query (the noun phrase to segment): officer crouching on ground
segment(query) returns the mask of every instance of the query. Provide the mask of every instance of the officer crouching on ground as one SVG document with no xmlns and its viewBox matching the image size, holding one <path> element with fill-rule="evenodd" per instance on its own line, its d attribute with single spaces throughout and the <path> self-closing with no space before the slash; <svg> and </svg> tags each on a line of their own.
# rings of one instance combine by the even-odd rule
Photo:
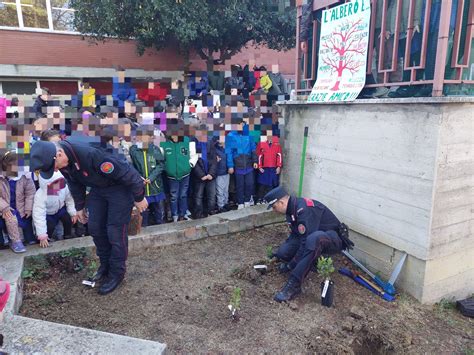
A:
<svg viewBox="0 0 474 355">
<path fill-rule="evenodd" d="M 289 196 L 283 187 L 277 187 L 270 191 L 264 198 L 269 204 L 268 209 L 272 208 L 277 212 L 286 214 L 286 219 L 291 231 L 288 238 L 273 256 L 284 262 L 280 266 L 280 272 L 285 273 L 291 271 L 288 282 L 274 297 L 277 302 L 289 301 L 301 293 L 301 285 L 306 276 L 322 253 L 329 254 L 336 253 L 351 245 L 346 233 L 341 233 L 339 228 L 346 228 L 326 206 L 319 202 L 314 200 Z"/>
<path fill-rule="evenodd" d="M 113 291 L 123 280 L 126 270 L 126 261 L 128 253 L 128 227 L 131 217 L 131 212 L 134 204 L 141 213 L 149 206 L 144 196 L 144 183 L 138 172 L 125 161 L 119 154 L 115 154 L 104 149 L 95 148 L 85 143 L 66 140 L 55 143 L 39 141 L 32 146 L 30 156 L 30 166 L 33 171 L 40 170 L 41 175 L 46 179 L 50 178 L 55 171 L 60 170 L 65 177 L 74 200 L 79 221 L 84 224 L 88 222 L 88 229 L 93 238 L 100 261 L 100 267 L 91 280 L 102 283 L 99 289 L 99 294 L 105 295 Z M 85 209 L 86 205 L 86 187 L 92 187 L 87 198 L 87 214 Z"/>
</svg>

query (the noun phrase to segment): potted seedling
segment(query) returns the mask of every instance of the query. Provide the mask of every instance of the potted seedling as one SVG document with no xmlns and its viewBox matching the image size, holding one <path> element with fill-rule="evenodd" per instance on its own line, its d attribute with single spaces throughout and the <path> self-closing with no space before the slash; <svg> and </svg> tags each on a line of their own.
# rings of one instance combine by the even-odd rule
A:
<svg viewBox="0 0 474 355">
<path fill-rule="evenodd" d="M 230 303 L 228 307 L 231 312 L 232 321 L 233 320 L 237 320 L 238 318 L 238 313 L 237 313 L 240 309 L 241 294 L 241 290 L 239 287 L 235 287 L 233 291 L 232 297 Z"/>
<path fill-rule="evenodd" d="M 321 304 L 327 307 L 331 307 L 333 302 L 334 292 L 334 282 L 330 278 L 331 273 L 335 271 L 332 258 L 329 257 L 325 258 L 321 256 L 317 262 L 317 268 L 319 273 L 323 276 L 325 280 L 321 284 Z"/>
<path fill-rule="evenodd" d="M 268 269 L 268 266 L 266 265 L 270 265 L 274 256 L 273 253 L 273 247 L 270 245 L 266 247 L 266 260 L 260 261 L 258 264 L 254 265 L 254 269 L 262 274 L 262 275 L 266 273 Z"/>
<path fill-rule="evenodd" d="M 266 255 L 268 260 L 270 261 L 272 260 L 274 256 L 273 251 L 273 247 L 270 245 L 269 244 L 266 248 Z"/>
</svg>

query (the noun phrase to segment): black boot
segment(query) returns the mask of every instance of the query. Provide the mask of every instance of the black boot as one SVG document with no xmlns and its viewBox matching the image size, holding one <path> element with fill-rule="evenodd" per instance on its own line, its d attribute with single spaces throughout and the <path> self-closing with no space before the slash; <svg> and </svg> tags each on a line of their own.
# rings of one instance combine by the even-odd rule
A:
<svg viewBox="0 0 474 355">
<path fill-rule="evenodd" d="M 97 271 L 96 272 L 92 277 L 92 278 L 89 280 L 93 282 L 97 282 L 104 281 L 105 280 L 108 274 L 108 266 L 104 265 L 106 264 L 101 264 Z"/>
<path fill-rule="evenodd" d="M 109 277 L 106 282 L 105 281 L 99 289 L 99 294 L 101 295 L 105 295 L 110 293 L 116 289 L 120 284 L 123 280 L 125 276 L 122 275 L 118 276 L 109 276 Z"/>
<path fill-rule="evenodd" d="M 284 302 L 289 301 L 301 293 L 301 285 L 299 281 L 294 277 L 290 276 L 290 277 L 287 283 L 280 292 L 279 292 L 275 295 L 274 300 L 278 302 Z"/>
<path fill-rule="evenodd" d="M 284 274 L 292 270 L 288 267 L 288 264 L 283 262 L 283 263 L 280 264 L 278 268 L 280 274 Z M 275 256 L 274 253 L 273 256 Z"/>
</svg>

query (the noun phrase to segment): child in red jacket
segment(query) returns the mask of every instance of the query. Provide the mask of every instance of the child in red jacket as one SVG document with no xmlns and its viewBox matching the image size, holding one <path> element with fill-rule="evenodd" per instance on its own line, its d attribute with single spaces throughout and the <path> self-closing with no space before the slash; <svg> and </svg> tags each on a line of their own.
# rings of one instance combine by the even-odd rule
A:
<svg viewBox="0 0 474 355">
<path fill-rule="evenodd" d="M 279 177 L 282 165 L 282 152 L 278 137 L 272 135 L 272 131 L 269 131 L 266 136 L 262 136 L 262 141 L 257 146 L 256 152 L 258 159 L 258 168 L 259 170 L 257 180 L 257 203 L 262 203 L 264 196 L 271 190 L 279 185 Z"/>
</svg>

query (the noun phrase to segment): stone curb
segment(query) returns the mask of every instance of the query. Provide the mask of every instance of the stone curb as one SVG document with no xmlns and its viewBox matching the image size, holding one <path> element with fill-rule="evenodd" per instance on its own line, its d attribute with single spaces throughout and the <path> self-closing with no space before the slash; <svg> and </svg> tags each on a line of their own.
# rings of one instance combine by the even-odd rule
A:
<svg viewBox="0 0 474 355">
<path fill-rule="evenodd" d="M 28 318 L 17 315 L 22 302 L 22 280 L 21 275 L 25 257 L 63 251 L 73 248 L 95 248 L 91 236 L 52 243 L 51 247 L 46 249 L 36 248 L 31 248 L 24 254 L 14 254 L 9 251 L 0 251 L 0 276 L 11 284 L 11 295 L 4 312 L 6 316 L 2 332 L 6 338 L 6 351 L 12 354 L 25 353 L 78 354 L 121 353 L 139 352 L 141 354 L 160 354 L 165 352 L 166 344 L 104 332 Z M 139 235 L 129 237 L 129 251 L 135 251 L 180 243 L 249 230 L 258 227 L 283 222 L 283 216 L 266 210 L 266 206 L 255 206 L 212 216 L 204 219 L 187 221 L 144 228 Z"/>
</svg>

